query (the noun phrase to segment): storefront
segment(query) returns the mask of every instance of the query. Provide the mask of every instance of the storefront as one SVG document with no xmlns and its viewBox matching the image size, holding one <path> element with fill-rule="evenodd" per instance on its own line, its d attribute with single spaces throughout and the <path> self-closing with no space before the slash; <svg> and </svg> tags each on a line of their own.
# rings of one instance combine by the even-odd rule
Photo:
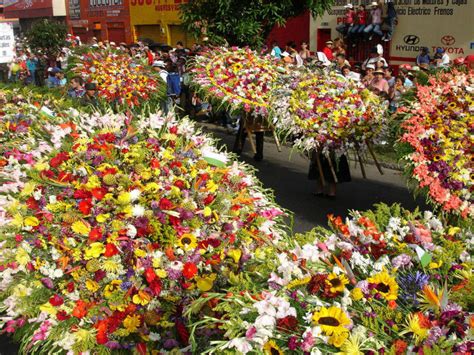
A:
<svg viewBox="0 0 474 355">
<path fill-rule="evenodd" d="M 131 23 L 133 28 L 135 40 L 151 40 L 155 42 L 175 46 L 176 42 L 180 41 L 189 46 L 193 39 L 186 32 L 184 28 L 181 24 L 179 7 L 183 3 L 189 2 L 187 0 L 130 0 L 130 11 Z"/>
<path fill-rule="evenodd" d="M 132 35 L 130 25 L 129 0 L 67 0 L 68 6 L 68 11 L 67 22 L 71 33 L 80 37 L 83 42 L 89 42 L 94 36 L 99 41 L 109 40 L 118 43 L 123 42 L 128 43 L 132 43 Z"/>
<path fill-rule="evenodd" d="M 385 55 L 392 64 L 413 63 L 424 45 L 430 49 L 431 55 L 439 47 L 444 48 L 451 58 L 464 57 L 474 52 L 474 31 L 472 31 L 472 23 L 474 11 L 474 1 L 468 0 L 393 0 L 398 16 L 398 22 L 391 41 L 385 44 Z M 349 2 L 356 7 L 360 4 L 369 5 L 372 1 L 366 0 L 356 0 L 352 1 L 342 0 L 336 0 L 333 8 L 321 18 L 313 19 L 311 23 L 310 35 L 311 39 L 311 50 L 322 50 L 327 39 L 333 39 L 341 35 L 336 31 L 336 26 L 342 23 L 345 11 L 344 6 Z M 372 43 L 365 47 L 363 42 L 357 49 L 363 48 L 367 53 L 358 53 L 358 57 L 367 55 Z M 356 57 L 356 61 L 361 59 Z"/>
<path fill-rule="evenodd" d="M 3 14 L 6 19 L 18 19 L 22 31 L 25 32 L 30 29 L 35 22 L 45 18 L 52 19 L 62 22 L 65 22 L 66 12 L 65 4 L 64 0 L 3 0 Z"/>
</svg>

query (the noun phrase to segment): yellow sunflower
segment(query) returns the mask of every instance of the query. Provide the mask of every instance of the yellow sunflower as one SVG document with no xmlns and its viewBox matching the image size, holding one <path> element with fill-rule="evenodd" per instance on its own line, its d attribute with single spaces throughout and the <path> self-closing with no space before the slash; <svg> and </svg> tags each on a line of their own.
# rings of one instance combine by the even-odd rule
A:
<svg viewBox="0 0 474 355">
<path fill-rule="evenodd" d="M 184 233 L 178 240 L 178 246 L 183 249 L 183 250 L 188 251 L 195 249 L 197 246 L 197 241 L 196 237 L 192 234 L 188 233 Z"/>
<path fill-rule="evenodd" d="M 338 275 L 334 274 L 336 273 L 331 273 L 326 280 L 326 282 L 330 287 L 330 292 L 333 293 L 341 293 L 344 291 L 345 287 L 349 282 L 347 278 L 344 274 Z"/>
<path fill-rule="evenodd" d="M 375 284 L 376 286 L 374 291 L 384 297 L 387 301 L 396 300 L 398 296 L 398 291 L 399 287 L 394 277 L 391 277 L 387 271 L 382 272 L 377 274 L 367 279 L 370 284 Z"/>
<path fill-rule="evenodd" d="M 336 336 L 349 331 L 346 327 L 352 323 L 344 311 L 340 308 L 334 306 L 328 307 L 330 308 L 323 307 L 318 311 L 314 313 L 312 319 L 315 325 L 319 325 L 324 333 L 329 336 L 336 335 Z"/>
<path fill-rule="evenodd" d="M 284 354 L 280 347 L 272 340 L 270 340 L 263 346 L 264 355 L 282 355 Z"/>
</svg>

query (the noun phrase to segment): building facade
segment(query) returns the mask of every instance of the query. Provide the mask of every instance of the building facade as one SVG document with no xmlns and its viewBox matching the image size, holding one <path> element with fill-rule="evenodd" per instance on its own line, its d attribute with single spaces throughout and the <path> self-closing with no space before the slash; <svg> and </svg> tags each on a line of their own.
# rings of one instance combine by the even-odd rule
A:
<svg viewBox="0 0 474 355">
<path fill-rule="evenodd" d="M 94 36 L 99 41 L 103 41 L 107 40 L 117 43 L 123 42 L 127 43 L 131 43 L 133 39 L 130 24 L 130 0 L 66 0 L 67 6 L 67 22 L 70 33 L 80 37 L 83 42 L 89 42 Z"/>
<path fill-rule="evenodd" d="M 474 32 L 472 23 L 474 11 L 474 0 L 393 0 L 398 18 L 393 37 L 390 42 L 384 43 L 384 55 L 393 64 L 414 63 L 416 57 L 420 52 L 422 47 L 428 47 L 432 55 L 438 47 L 444 48 L 452 59 L 466 56 L 474 53 Z M 340 36 L 335 27 L 343 22 L 345 10 L 344 6 L 351 2 L 356 7 L 361 4 L 369 6 L 372 0 L 335 0 L 334 5 L 322 18 L 312 19 L 310 28 L 311 50 L 321 50 L 328 39 L 333 39 Z M 377 43 L 373 41 L 369 43 L 363 43 L 357 46 L 354 50 L 349 47 L 349 54 L 352 60 L 357 61 L 367 57 L 370 49 Z M 385 9 L 387 1 L 381 1 Z"/>
<path fill-rule="evenodd" d="M 188 2 L 190 0 L 130 0 L 130 12 L 132 29 L 135 40 L 151 40 L 157 43 L 167 44 L 171 46 L 175 46 L 176 42 L 180 41 L 187 45 L 191 45 L 192 37 L 187 34 L 183 26 L 181 25 L 180 12 L 179 8 L 181 4 Z"/>
<path fill-rule="evenodd" d="M 66 16 L 66 8 L 64 0 L 3 0 L 3 14 L 6 19 L 18 19 L 21 31 L 25 32 L 29 30 L 33 24 L 37 21 L 45 18 L 62 22 L 65 22 Z"/>
</svg>

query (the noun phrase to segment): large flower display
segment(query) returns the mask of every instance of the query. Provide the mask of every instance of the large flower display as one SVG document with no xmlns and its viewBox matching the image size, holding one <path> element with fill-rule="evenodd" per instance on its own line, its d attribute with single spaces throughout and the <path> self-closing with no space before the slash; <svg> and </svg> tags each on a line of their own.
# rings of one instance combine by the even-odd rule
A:
<svg viewBox="0 0 474 355">
<path fill-rule="evenodd" d="M 147 348 L 168 350 L 188 346 L 188 331 L 182 314 L 185 307 L 203 292 L 219 290 L 235 278 L 250 259 L 257 247 L 282 237 L 281 222 L 283 211 L 273 204 L 245 165 L 234 162 L 214 148 L 212 140 L 196 132 L 188 120 L 177 121 L 171 116 L 152 115 L 131 123 L 126 115 L 84 117 L 73 140 L 66 136 L 55 150 L 39 157 L 29 171 L 27 180 L 7 210 L 13 220 L 2 230 L 0 260 L 0 293 L 1 307 L 4 311 L 1 321 L 6 332 L 17 334 L 24 351 L 61 351 L 107 353 L 113 350 L 145 352 Z"/>
<path fill-rule="evenodd" d="M 130 107 L 138 106 L 146 102 L 151 103 L 158 102 L 164 94 L 166 90 L 166 84 L 162 82 L 158 75 L 152 72 L 151 68 L 136 62 L 128 55 L 116 51 L 108 50 L 92 50 L 81 54 L 79 57 L 73 57 L 71 67 L 71 72 L 82 77 L 88 82 L 96 82 L 98 87 L 98 93 L 99 97 L 107 102 Z"/>
<path fill-rule="evenodd" d="M 232 110 L 237 110 L 256 113 L 265 117 L 269 115 L 270 105 L 270 98 L 273 87 L 277 82 L 279 69 L 275 60 L 269 56 L 261 56 L 256 52 L 248 48 L 222 48 L 213 48 L 197 57 L 192 68 L 193 86 L 207 98 L 216 99 L 220 102 L 229 105 Z"/>
<path fill-rule="evenodd" d="M 226 293 L 209 293 L 193 304 L 190 314 L 209 307 L 213 310 L 196 323 L 194 350 L 199 352 L 201 344 L 209 351 L 222 354 L 227 349 L 241 353 L 283 354 L 288 352 L 306 354 L 362 354 L 387 352 L 395 354 L 418 353 L 470 353 L 473 349 L 472 337 L 474 320 L 472 291 L 474 286 L 472 253 L 473 248 L 471 231 L 445 225 L 430 212 L 411 213 L 396 206 L 378 205 L 375 210 L 362 213 L 355 210 L 345 221 L 339 217 L 329 216 L 332 232 L 319 229 L 305 235 L 299 235 L 287 244 L 281 243 L 275 248 L 264 246 L 256 250 L 254 268 L 234 287 Z M 211 340 L 211 347 L 199 337 L 200 332 L 216 328 L 216 335 Z"/>
<path fill-rule="evenodd" d="M 280 88 L 276 97 L 274 107 L 278 114 L 277 129 L 295 138 L 294 147 L 300 150 L 307 151 L 315 149 L 326 152 L 330 150 L 345 150 L 352 147 L 358 147 L 374 137 L 381 131 L 387 106 L 378 96 L 354 82 L 333 73 L 328 74 L 321 72 L 316 74 L 297 75 L 293 81 L 288 82 L 284 88 Z"/>
<path fill-rule="evenodd" d="M 474 98 L 474 72 L 465 73 L 454 71 L 449 73 L 439 73 L 435 76 L 430 77 L 427 85 L 417 85 L 416 94 L 408 100 L 407 107 L 399 108 L 399 113 L 405 120 L 401 123 L 402 137 L 403 159 L 406 163 L 407 173 L 420 189 L 426 192 L 429 201 L 448 213 L 459 215 L 465 218 L 474 216 L 474 205 L 472 201 L 473 182 L 472 165 Z"/>
<path fill-rule="evenodd" d="M 71 102 L 53 95 L 44 95 L 29 89 L 9 89 L 1 88 L 0 93 L 0 174 L 0 225 L 7 223 L 9 219 L 5 209 L 9 202 L 9 194 L 19 192 L 23 187 L 28 171 L 42 155 L 60 147 L 64 137 L 75 132 L 74 119 L 78 116 L 78 112 L 71 107 Z"/>
</svg>

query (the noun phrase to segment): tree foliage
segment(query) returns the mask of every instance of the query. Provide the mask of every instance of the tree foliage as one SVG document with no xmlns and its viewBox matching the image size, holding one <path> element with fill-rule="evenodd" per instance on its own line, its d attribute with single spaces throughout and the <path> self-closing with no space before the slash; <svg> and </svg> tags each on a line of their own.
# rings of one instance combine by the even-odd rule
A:
<svg viewBox="0 0 474 355">
<path fill-rule="evenodd" d="M 258 47 L 262 45 L 270 32 L 275 25 L 283 26 L 287 18 L 296 16 L 309 9 L 314 16 L 322 15 L 332 4 L 334 0 L 226 0 L 192 0 L 181 6 L 182 20 L 188 31 L 194 34 L 196 38 L 207 36 L 212 43 L 220 43 L 227 42 L 232 45 L 249 45 L 253 47 Z"/>
<path fill-rule="evenodd" d="M 45 19 L 45 20 L 35 23 L 32 27 L 26 34 L 27 43 L 32 50 L 36 52 L 40 50 L 44 53 L 51 56 L 57 55 L 61 49 L 66 44 L 67 28 L 64 24 L 58 22 Z"/>
</svg>

